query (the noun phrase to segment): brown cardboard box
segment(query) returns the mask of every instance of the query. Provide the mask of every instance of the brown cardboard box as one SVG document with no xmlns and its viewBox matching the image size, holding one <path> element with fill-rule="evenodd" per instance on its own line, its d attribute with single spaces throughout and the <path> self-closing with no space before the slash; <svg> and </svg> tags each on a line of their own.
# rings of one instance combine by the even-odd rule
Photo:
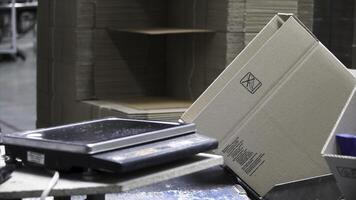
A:
<svg viewBox="0 0 356 200">
<path fill-rule="evenodd" d="M 260 196 L 264 196 L 276 186 L 296 181 L 325 175 L 331 173 L 320 155 L 320 150 L 338 118 L 350 96 L 356 82 L 352 75 L 306 28 L 296 17 L 289 15 L 277 15 L 268 24 L 236 58 L 194 103 L 182 117 L 183 121 L 196 123 L 197 127 L 202 133 L 220 140 L 218 153 L 224 156 L 225 164 L 230 168 L 251 188 Z"/>
</svg>

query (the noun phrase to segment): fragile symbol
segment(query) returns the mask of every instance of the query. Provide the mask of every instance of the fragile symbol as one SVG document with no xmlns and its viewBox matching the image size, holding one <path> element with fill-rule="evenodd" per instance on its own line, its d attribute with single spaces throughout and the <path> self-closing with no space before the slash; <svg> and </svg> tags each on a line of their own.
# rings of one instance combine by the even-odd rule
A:
<svg viewBox="0 0 356 200">
<path fill-rule="evenodd" d="M 240 83 L 252 94 L 254 94 L 262 85 L 262 83 L 250 72 L 249 72 L 241 79 Z"/>
</svg>

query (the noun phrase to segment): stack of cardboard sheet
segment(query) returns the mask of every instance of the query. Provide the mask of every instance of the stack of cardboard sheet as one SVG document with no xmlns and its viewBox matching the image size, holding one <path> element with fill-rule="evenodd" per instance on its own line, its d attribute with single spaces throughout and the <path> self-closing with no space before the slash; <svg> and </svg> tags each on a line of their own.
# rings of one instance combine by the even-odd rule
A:
<svg viewBox="0 0 356 200">
<path fill-rule="evenodd" d="M 133 98 L 129 98 L 117 100 L 107 100 L 85 101 L 88 105 L 95 106 L 104 109 L 111 110 L 112 114 L 113 115 L 125 118 L 142 119 L 154 120 L 173 121 L 177 121 L 180 117 L 183 112 L 191 105 L 191 101 L 183 100 L 179 100 L 168 98 L 146 97 L 137 97 Z"/>
<path fill-rule="evenodd" d="M 328 26 L 330 26 L 330 34 L 329 47 L 336 57 L 340 59 L 347 67 L 354 68 L 353 65 L 354 65 L 352 56 L 354 48 L 353 46 L 355 39 L 355 34 L 354 30 L 355 30 L 354 24 L 356 14 L 355 13 L 355 1 L 351 0 L 346 0 L 342 1 L 330 1 L 330 15 L 329 22 Z"/>
<path fill-rule="evenodd" d="M 111 102 L 112 107 L 120 107 L 123 102 L 132 99 L 153 96 L 164 100 L 171 99 L 170 104 L 185 99 L 193 100 L 200 95 L 238 54 L 270 18 L 277 12 L 298 12 L 298 8 L 304 5 L 312 5 L 311 0 L 266 1 L 248 0 L 189 0 L 175 1 L 157 0 L 143 1 L 121 0 L 102 0 L 94 2 L 90 0 L 59 0 L 53 1 L 39 0 L 38 41 L 38 125 L 43 126 L 60 124 L 100 117 L 92 112 L 92 108 L 95 104 L 88 105 L 80 102 L 86 100 L 96 100 L 105 101 L 115 99 L 116 105 Z M 124 113 L 124 116 L 155 119 L 171 119 L 179 114 L 174 110 L 168 109 L 164 111 L 164 105 L 155 115 L 150 111 L 134 111 L 122 109 L 115 113 Z M 177 108 L 181 109 L 181 104 L 177 103 Z M 157 27 L 162 31 L 157 34 Z M 156 30 L 155 34 L 151 34 L 152 30 Z"/>
<path fill-rule="evenodd" d="M 38 12 L 38 45 L 37 68 L 37 114 L 37 125 L 41 127 L 50 125 L 55 122 L 59 122 L 67 116 L 72 116 L 73 112 L 65 112 L 65 110 L 73 110 L 76 105 L 76 99 L 88 98 L 93 96 L 92 77 L 93 56 L 92 52 L 93 24 L 93 9 L 92 4 L 85 0 L 77 1 L 70 1 L 66 0 L 60 1 L 47 1 L 43 0 L 39 1 Z"/>
<path fill-rule="evenodd" d="M 190 106 L 190 102 L 180 99 L 190 99 L 191 95 L 188 90 L 201 91 L 206 88 L 197 89 L 191 89 L 188 81 L 199 80 L 196 75 L 201 76 L 198 70 L 189 78 L 192 66 L 197 65 L 196 69 L 200 69 L 204 62 L 192 61 L 197 57 L 204 51 L 201 46 L 204 42 L 195 42 L 208 31 L 204 31 L 206 27 L 198 27 L 199 20 L 194 24 L 191 19 L 192 9 L 198 10 L 200 6 L 194 7 L 191 1 L 168 2 L 163 0 L 147 1 L 138 1 L 120 0 L 107 7 L 98 5 L 97 15 L 104 15 L 111 19 L 116 19 L 114 23 L 106 24 L 107 30 L 95 30 L 94 49 L 101 49 L 94 52 L 95 61 L 94 70 L 94 86 L 96 101 L 90 101 L 90 104 L 98 109 L 110 111 L 111 115 L 130 118 L 176 121 L 185 110 Z M 109 8 L 114 11 L 108 12 Z M 191 47 L 195 44 L 196 48 Z"/>
<path fill-rule="evenodd" d="M 214 80 L 224 69 L 237 55 L 245 46 L 244 41 L 244 32 L 243 34 L 244 26 L 245 4 L 245 0 L 229 0 L 221 1 L 217 0 L 208 1 L 207 8 L 207 25 L 209 29 L 212 29 L 217 31 L 214 35 L 214 37 L 209 41 L 206 59 L 207 60 L 205 70 L 206 74 L 205 81 L 207 86 L 214 81 Z"/>
<path fill-rule="evenodd" d="M 245 44 L 247 45 L 257 34 L 271 18 L 271 17 L 277 13 L 292 13 L 299 16 L 300 20 L 310 29 L 312 29 L 313 15 L 313 0 L 267 0 L 263 1 L 259 0 L 246 0 L 245 13 L 245 22 L 244 26 L 245 36 Z"/>
<path fill-rule="evenodd" d="M 294 0 L 263 0 L 265 1 L 257 0 L 246 0 L 245 13 L 246 13 L 245 18 L 245 31 L 248 32 L 259 32 L 270 19 L 273 15 L 278 12 L 287 13 L 297 13 L 298 1 Z"/>
<path fill-rule="evenodd" d="M 242 50 L 257 34 L 276 13 L 293 13 L 299 16 L 300 20 L 310 29 L 312 29 L 313 23 L 313 11 L 314 5 L 313 0 L 268 0 L 264 1 L 260 0 L 230 0 L 222 1 L 214 0 L 208 2 L 208 18 L 207 22 L 209 28 L 219 31 L 215 34 L 215 38 L 209 42 L 210 48 L 208 52 L 206 69 L 207 75 L 206 82 L 210 84 L 217 76 Z"/>
<path fill-rule="evenodd" d="M 45 126 L 89 119 L 99 117 L 91 114 L 91 108 L 79 101 L 83 100 L 120 98 L 130 96 L 154 95 L 159 96 L 165 93 L 165 58 L 164 53 L 166 48 L 159 48 L 165 46 L 162 39 L 148 39 L 144 36 L 140 36 L 109 31 L 109 28 L 122 28 L 155 27 L 166 23 L 166 3 L 162 0 L 154 0 L 150 2 L 122 0 L 118 1 L 112 0 L 104 0 L 94 3 L 88 0 L 79 0 L 47 1 L 43 0 L 39 2 L 38 47 L 38 126 Z"/>
<path fill-rule="evenodd" d="M 96 19 L 93 45 L 93 52 L 95 60 L 94 69 L 94 83 L 95 97 L 100 99 L 119 98 L 123 96 L 152 95 L 158 95 L 162 94 L 164 77 L 164 50 L 162 40 L 155 41 L 155 38 L 151 39 L 144 36 L 115 31 L 115 29 L 139 28 L 154 27 L 166 25 L 166 11 L 167 3 L 162 0 L 145 1 L 113 0 L 105 0 L 96 2 Z"/>
<path fill-rule="evenodd" d="M 37 30 L 37 43 L 38 47 L 37 58 L 37 126 L 48 126 L 51 122 L 51 118 L 52 108 L 51 106 L 53 98 L 52 73 L 52 65 L 51 67 L 52 59 L 52 45 L 53 37 L 51 27 L 53 19 L 50 14 L 51 10 L 50 6 L 49 1 L 42 1 L 38 6 L 38 16 L 39 16 L 37 21 L 38 25 Z"/>
<path fill-rule="evenodd" d="M 320 40 L 324 44 L 333 52 L 338 59 L 349 68 L 355 68 L 356 58 L 356 52 L 355 48 L 356 40 L 356 9 L 355 0 L 334 1 L 330 0 L 317 0 L 313 3 L 315 4 L 314 27 L 314 33 Z"/>
<path fill-rule="evenodd" d="M 95 54 L 94 77 L 94 83 L 95 97 L 100 99 L 119 98 L 123 96 L 152 95 L 158 95 L 163 94 L 165 77 L 164 64 L 164 48 L 159 48 L 159 45 L 164 45 L 164 43 L 159 41 L 155 43 L 148 38 L 140 36 L 120 33 L 103 30 L 99 30 L 95 32 L 94 49 L 98 49 L 93 53 Z"/>
<path fill-rule="evenodd" d="M 299 0 L 298 3 L 298 16 L 299 20 L 303 22 L 303 23 L 308 29 L 313 30 L 314 18 L 314 5 L 315 0 Z"/>
<path fill-rule="evenodd" d="M 329 48 L 330 46 L 330 36 L 331 32 L 330 31 L 331 9 L 330 4 L 330 0 L 315 0 L 314 3 L 314 17 L 313 26 L 314 30 L 313 32 L 318 38 L 321 42 Z"/>
</svg>

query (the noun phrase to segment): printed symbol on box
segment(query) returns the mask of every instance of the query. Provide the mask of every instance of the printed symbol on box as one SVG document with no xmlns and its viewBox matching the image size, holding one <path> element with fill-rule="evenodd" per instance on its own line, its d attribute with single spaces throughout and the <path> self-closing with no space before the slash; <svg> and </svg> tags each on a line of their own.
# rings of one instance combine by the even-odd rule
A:
<svg viewBox="0 0 356 200">
<path fill-rule="evenodd" d="M 356 179 L 356 169 L 352 168 L 344 167 L 337 167 L 337 170 L 340 175 L 341 176 L 347 178 L 351 178 Z"/>
<path fill-rule="evenodd" d="M 262 85 L 262 83 L 250 72 L 249 72 L 241 79 L 240 83 L 252 94 L 254 94 Z"/>
</svg>

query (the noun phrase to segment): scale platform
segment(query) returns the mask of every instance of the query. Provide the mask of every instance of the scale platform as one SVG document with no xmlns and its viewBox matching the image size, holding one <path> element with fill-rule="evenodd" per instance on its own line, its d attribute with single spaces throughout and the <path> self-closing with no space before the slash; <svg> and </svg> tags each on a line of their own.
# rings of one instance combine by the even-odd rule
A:
<svg viewBox="0 0 356 200">
<path fill-rule="evenodd" d="M 30 166 L 43 167 L 49 169 L 64 171 L 93 169 L 103 171 L 117 173 L 124 173 L 144 168 L 152 167 L 195 155 L 199 153 L 214 149 L 218 146 L 218 142 L 214 139 L 196 133 L 196 129 L 194 124 L 186 124 L 114 118 L 103 119 L 50 128 L 3 135 L 3 143 L 5 144 L 6 154 L 11 160 L 19 160 L 24 164 Z"/>
</svg>

